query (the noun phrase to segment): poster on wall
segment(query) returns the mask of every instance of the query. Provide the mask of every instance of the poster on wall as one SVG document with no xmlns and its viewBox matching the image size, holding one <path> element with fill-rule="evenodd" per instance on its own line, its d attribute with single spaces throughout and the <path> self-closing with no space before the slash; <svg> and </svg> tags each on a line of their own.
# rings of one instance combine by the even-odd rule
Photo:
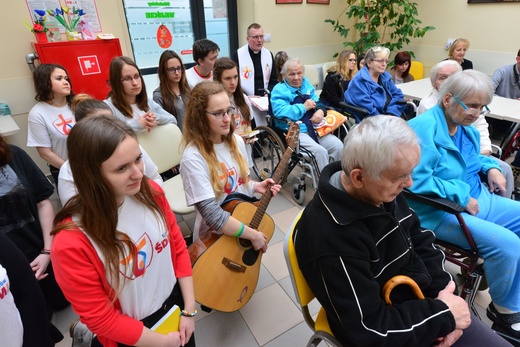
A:
<svg viewBox="0 0 520 347">
<path fill-rule="evenodd" d="M 50 10 L 54 11 L 58 8 L 66 7 L 73 7 L 82 9 L 86 14 L 80 18 L 87 22 L 94 32 L 101 32 L 102 29 L 95 0 L 26 0 L 27 6 L 30 13 L 31 20 L 35 20 L 33 15 L 35 9 L 42 10 Z M 53 17 L 47 14 L 46 21 L 47 26 L 52 33 L 65 33 L 65 28 Z M 54 35 L 55 37 L 59 37 L 59 35 Z"/>
<path fill-rule="evenodd" d="M 138 0 L 123 0 L 132 45 L 136 62 L 140 68 L 155 67 L 158 65 L 160 55 L 166 49 L 172 50 L 178 53 L 185 64 L 193 61 L 192 56 L 192 46 L 194 41 L 189 0 L 152 1 Z"/>
</svg>

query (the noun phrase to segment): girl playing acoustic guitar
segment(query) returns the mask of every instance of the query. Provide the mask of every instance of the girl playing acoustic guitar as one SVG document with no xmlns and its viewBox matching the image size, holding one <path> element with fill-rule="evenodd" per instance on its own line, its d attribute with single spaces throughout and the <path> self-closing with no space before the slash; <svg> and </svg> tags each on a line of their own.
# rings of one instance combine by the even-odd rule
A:
<svg viewBox="0 0 520 347">
<path fill-rule="evenodd" d="M 184 140 L 187 145 L 183 157 L 180 170 L 188 205 L 195 205 L 197 213 L 193 240 L 198 239 L 200 230 L 212 229 L 227 235 L 239 237 L 250 240 L 255 250 L 261 250 L 265 252 L 267 248 L 267 240 L 265 234 L 251 228 L 233 217 L 219 206 L 230 193 L 241 193 L 252 198 L 254 191 L 263 195 L 269 185 L 273 196 L 282 188 L 271 179 L 260 182 L 254 182 L 250 180 L 248 167 L 246 159 L 246 151 L 244 142 L 240 136 L 234 134 L 234 111 L 228 95 L 220 84 L 213 82 L 203 82 L 196 85 L 192 91 L 187 109 L 183 132 Z"/>
</svg>

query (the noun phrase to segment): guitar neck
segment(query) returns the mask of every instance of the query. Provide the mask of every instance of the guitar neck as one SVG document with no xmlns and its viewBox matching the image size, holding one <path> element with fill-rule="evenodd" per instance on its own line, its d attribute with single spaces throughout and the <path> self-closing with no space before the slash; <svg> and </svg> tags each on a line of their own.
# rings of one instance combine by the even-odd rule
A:
<svg viewBox="0 0 520 347">
<path fill-rule="evenodd" d="M 256 211 L 249 226 L 253 229 L 257 230 L 264 215 L 271 199 L 272 198 L 271 185 L 268 185 L 264 194 L 260 200 Z M 272 178 L 276 184 L 280 183 L 282 176 L 285 171 L 294 150 L 288 146 L 279 162 Z"/>
</svg>

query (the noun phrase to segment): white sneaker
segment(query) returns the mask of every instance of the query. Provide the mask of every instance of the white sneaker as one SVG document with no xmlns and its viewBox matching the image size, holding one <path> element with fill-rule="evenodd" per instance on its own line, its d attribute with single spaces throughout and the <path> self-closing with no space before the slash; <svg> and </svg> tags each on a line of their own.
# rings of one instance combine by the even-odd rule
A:
<svg viewBox="0 0 520 347">
<path fill-rule="evenodd" d="M 72 339 L 72 347 L 89 347 L 91 346 L 94 335 L 87 327 L 87 326 L 78 319 L 72 323 L 69 329 L 70 336 Z"/>
</svg>

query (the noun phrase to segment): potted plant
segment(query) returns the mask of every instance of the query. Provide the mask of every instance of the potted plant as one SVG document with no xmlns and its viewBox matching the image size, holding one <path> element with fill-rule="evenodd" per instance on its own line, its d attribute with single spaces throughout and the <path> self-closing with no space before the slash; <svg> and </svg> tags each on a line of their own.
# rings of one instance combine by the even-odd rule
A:
<svg viewBox="0 0 520 347">
<path fill-rule="evenodd" d="M 347 6 L 337 19 L 326 19 L 325 22 L 329 23 L 333 26 L 333 30 L 349 41 L 344 42 L 344 47 L 350 47 L 358 54 L 359 54 L 374 46 L 379 45 L 387 47 L 392 51 L 400 51 L 404 45 L 410 43 L 410 38 L 414 38 L 423 37 L 428 31 L 436 29 L 432 26 L 421 27 L 422 22 L 418 18 L 418 11 L 416 2 L 408 0 L 397 1 L 393 0 L 346 0 Z M 340 17 L 345 14 L 349 20 L 354 20 L 354 24 L 347 27 L 339 22 Z M 413 52 L 408 52 L 413 56 Z"/>
<path fill-rule="evenodd" d="M 45 25 L 46 18 L 45 15 L 46 14 L 45 10 L 41 10 L 35 9 L 34 19 L 34 23 L 31 27 L 27 22 L 24 21 L 24 24 L 33 32 L 38 43 L 44 43 L 48 42 L 47 33 L 48 29 Z"/>
</svg>

